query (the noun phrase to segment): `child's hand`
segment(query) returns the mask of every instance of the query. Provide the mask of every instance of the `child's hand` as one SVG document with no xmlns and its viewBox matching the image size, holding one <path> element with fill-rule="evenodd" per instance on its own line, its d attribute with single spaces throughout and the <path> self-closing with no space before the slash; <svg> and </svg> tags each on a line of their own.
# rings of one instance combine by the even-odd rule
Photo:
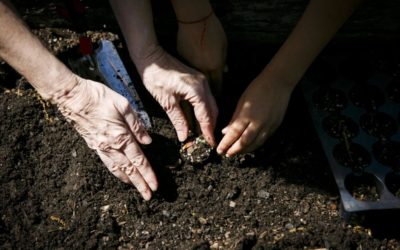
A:
<svg viewBox="0 0 400 250">
<path fill-rule="evenodd" d="M 240 98 L 233 117 L 228 125 L 222 131 L 224 136 L 217 148 L 217 153 L 232 156 L 238 153 L 250 152 L 261 146 L 265 141 L 278 127 L 282 121 L 291 95 L 292 89 L 287 87 L 281 81 L 270 78 L 266 80 L 258 76 L 249 86 Z"/>
</svg>

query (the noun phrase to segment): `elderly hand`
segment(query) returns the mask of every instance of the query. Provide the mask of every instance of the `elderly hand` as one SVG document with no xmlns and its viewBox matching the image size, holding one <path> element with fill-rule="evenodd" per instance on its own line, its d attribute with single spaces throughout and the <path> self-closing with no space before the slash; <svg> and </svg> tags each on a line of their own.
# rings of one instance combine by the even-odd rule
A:
<svg viewBox="0 0 400 250">
<path fill-rule="evenodd" d="M 113 174 L 125 183 L 132 184 L 138 189 L 144 199 L 149 200 L 152 194 L 151 190 L 155 191 L 158 186 L 156 177 L 149 163 L 143 153 L 138 143 L 145 144 L 151 143 L 151 139 L 126 99 L 100 83 L 80 78 L 76 76 L 76 85 L 69 91 L 62 94 L 54 100 L 62 113 L 66 118 L 86 141 L 89 147 L 95 150 L 109 170 Z"/>
<path fill-rule="evenodd" d="M 167 53 L 161 47 L 157 46 L 141 61 L 136 63 L 136 65 L 146 88 L 160 104 L 166 112 L 175 128 L 179 140 L 183 141 L 187 138 L 189 129 L 187 119 L 184 114 L 180 102 L 187 101 L 193 108 L 195 117 L 205 138 L 210 145 L 215 146 L 215 141 L 213 133 L 215 126 L 218 110 L 214 99 L 209 88 L 207 81 L 204 75 L 193 69 L 186 66 Z"/>
<path fill-rule="evenodd" d="M 220 94 L 222 86 L 222 78 L 225 64 L 227 45 L 227 40 L 222 25 L 213 12 L 210 17 L 203 21 L 195 23 L 186 23 L 178 22 L 179 27 L 177 35 L 177 48 L 178 52 L 190 65 L 204 73 L 210 82 L 211 88 L 216 95 Z"/>
<path fill-rule="evenodd" d="M 288 105 L 292 89 L 289 88 L 278 79 L 269 78 L 265 79 L 258 77 L 253 81 L 242 95 L 239 101 L 233 116 L 228 126 L 222 130 L 224 136 L 217 148 L 217 153 L 232 156 L 238 153 L 243 153 L 252 151 L 262 145 L 265 141 L 278 127 L 281 123 Z"/>
</svg>

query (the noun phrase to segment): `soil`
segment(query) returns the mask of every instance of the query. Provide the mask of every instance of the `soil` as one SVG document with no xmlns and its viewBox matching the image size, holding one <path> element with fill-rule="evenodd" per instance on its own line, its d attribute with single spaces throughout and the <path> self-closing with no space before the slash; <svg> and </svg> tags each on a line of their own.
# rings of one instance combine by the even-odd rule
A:
<svg viewBox="0 0 400 250">
<path fill-rule="evenodd" d="M 400 76 L 398 75 L 396 75 L 388 85 L 386 90 L 388 95 L 388 99 L 397 103 L 400 103 Z"/>
<path fill-rule="evenodd" d="M 373 152 L 376 159 L 382 164 L 390 167 L 394 170 L 399 171 L 400 169 L 400 142 L 394 141 L 380 141 L 373 144 Z"/>
<path fill-rule="evenodd" d="M 380 197 L 376 183 L 373 175 L 365 174 L 365 173 L 358 176 L 354 175 L 352 175 L 346 179 L 346 187 L 355 199 L 362 201 L 378 201 Z"/>
<path fill-rule="evenodd" d="M 347 140 L 353 138 L 357 136 L 359 131 L 358 126 L 351 118 L 344 115 L 338 114 L 332 114 L 324 118 L 322 122 L 322 126 L 325 132 L 332 137 L 346 141 Z"/>
<path fill-rule="evenodd" d="M 285 119 L 276 133 L 256 152 L 231 158 L 222 158 L 214 154 L 203 164 L 194 166 L 180 160 L 179 150 L 181 146 L 170 123 L 162 110 L 139 84 L 138 89 L 153 124 L 152 134 L 153 144 L 142 147 L 160 180 L 160 188 L 151 201 L 145 203 L 134 188 L 121 182 L 110 174 L 94 152 L 87 147 L 84 141 L 63 118 L 56 108 L 45 103 L 18 74 L 3 63 L 0 67 L 0 113 L 1 119 L 0 140 L 0 249 L 142 249 L 314 249 L 318 248 L 337 249 L 400 249 L 400 237 L 398 229 L 399 213 L 387 213 L 371 216 L 361 224 L 348 223 L 341 216 L 339 194 L 299 89 L 295 90 Z M 243 53 L 243 45 L 231 42 L 228 58 L 230 72 L 225 75 L 225 95 L 218 99 L 220 114 L 217 131 L 228 122 L 241 92 L 263 67 L 277 47 L 246 45 L 254 51 Z M 78 35 L 69 24 L 56 16 L 56 3 L 47 1 L 15 1 L 21 14 L 47 46 L 64 61 L 75 53 Z M 89 36 L 94 40 L 105 38 L 115 41 L 134 80 L 138 80 L 120 37 L 114 19 L 100 18 L 112 15 L 106 1 L 88 1 Z"/>
<path fill-rule="evenodd" d="M 338 144 L 334 146 L 333 153 L 334 157 L 338 163 L 345 167 L 352 168 L 353 171 L 358 172 L 363 171 L 363 169 L 369 166 L 371 162 L 371 157 L 368 151 L 364 147 L 359 144 L 350 142 L 345 140 L 345 141 Z"/>
<path fill-rule="evenodd" d="M 360 127 L 370 135 L 379 138 L 383 140 L 387 140 L 398 131 L 398 127 L 394 118 L 387 114 L 382 112 L 369 112 L 361 115 L 360 120 Z"/>
<path fill-rule="evenodd" d="M 370 85 L 364 84 L 358 84 L 354 86 L 353 87 L 349 93 L 349 98 L 354 105 L 358 107 L 367 109 L 368 110 L 375 110 L 385 102 L 385 98 L 383 93 L 382 92 L 378 87 Z"/>
</svg>

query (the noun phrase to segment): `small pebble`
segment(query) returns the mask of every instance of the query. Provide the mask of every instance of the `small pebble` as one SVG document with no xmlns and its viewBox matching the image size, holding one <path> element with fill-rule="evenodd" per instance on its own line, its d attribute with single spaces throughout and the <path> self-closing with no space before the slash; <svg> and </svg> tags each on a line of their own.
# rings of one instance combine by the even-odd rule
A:
<svg viewBox="0 0 400 250">
<path fill-rule="evenodd" d="M 291 230 L 295 227 L 294 226 L 292 223 L 287 223 L 285 226 L 286 229 Z"/>
<path fill-rule="evenodd" d="M 259 192 L 258 190 L 257 197 L 265 199 L 268 199 L 270 197 L 270 193 L 265 190 L 260 190 Z"/>
<path fill-rule="evenodd" d="M 234 208 L 236 205 L 237 204 L 233 201 L 230 201 L 229 203 L 229 207 Z"/>
<path fill-rule="evenodd" d="M 170 217 L 170 213 L 166 210 L 162 210 L 162 212 L 163 216 L 168 217 Z"/>
<path fill-rule="evenodd" d="M 230 200 L 234 200 L 238 198 L 240 194 L 240 189 L 237 187 L 234 188 L 234 189 L 229 192 L 226 196 L 226 199 Z"/>
<path fill-rule="evenodd" d="M 200 219 L 198 219 L 201 225 L 202 224 L 204 225 L 207 224 L 207 220 L 205 218 L 201 217 L 198 218 Z"/>
<path fill-rule="evenodd" d="M 210 249 L 218 249 L 219 247 L 219 246 L 218 242 L 216 242 L 210 246 Z"/>
</svg>

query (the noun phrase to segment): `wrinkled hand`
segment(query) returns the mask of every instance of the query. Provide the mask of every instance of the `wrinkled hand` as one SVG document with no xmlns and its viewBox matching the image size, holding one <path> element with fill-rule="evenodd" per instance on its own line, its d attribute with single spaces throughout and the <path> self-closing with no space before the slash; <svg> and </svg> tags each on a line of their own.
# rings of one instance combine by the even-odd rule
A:
<svg viewBox="0 0 400 250">
<path fill-rule="evenodd" d="M 224 136 L 217 148 L 217 153 L 232 156 L 238 153 L 250 152 L 262 145 L 265 141 L 278 127 L 282 122 L 289 100 L 291 93 L 291 89 L 286 88 L 278 81 L 272 79 L 264 80 L 256 78 L 249 86 L 242 95 L 239 101 L 233 116 L 228 126 L 222 130 Z"/>
<path fill-rule="evenodd" d="M 189 129 L 188 126 L 187 117 L 185 118 L 180 102 L 184 100 L 188 102 L 193 108 L 195 116 L 199 124 L 201 131 L 209 144 L 215 147 L 215 141 L 213 133 L 215 126 L 218 110 L 214 99 L 209 88 L 207 81 L 204 75 L 193 69 L 186 66 L 164 51 L 161 47 L 157 46 L 142 62 L 135 62 L 144 84 L 147 89 L 165 110 L 175 129 L 179 140 L 183 141 L 187 138 Z"/>
<path fill-rule="evenodd" d="M 55 102 L 66 119 L 73 124 L 74 127 L 85 140 L 90 148 L 95 150 L 109 170 L 113 174 L 125 183 L 132 184 L 137 188 L 146 201 L 151 198 L 151 190 L 155 191 L 158 186 L 157 179 L 149 163 L 143 153 L 138 143 L 147 144 L 151 143 L 151 139 L 126 99 L 100 83 L 76 77 L 76 84 L 71 91 L 65 93 L 58 98 Z"/>
<path fill-rule="evenodd" d="M 178 52 L 190 65 L 204 73 L 210 82 L 211 88 L 216 95 L 220 94 L 222 83 L 222 78 L 225 64 L 227 45 L 227 41 L 225 33 L 221 24 L 217 17 L 214 14 L 204 22 L 189 24 L 179 23 L 179 27 L 177 35 L 177 48 Z M 204 24 L 206 25 L 204 31 Z"/>
</svg>

